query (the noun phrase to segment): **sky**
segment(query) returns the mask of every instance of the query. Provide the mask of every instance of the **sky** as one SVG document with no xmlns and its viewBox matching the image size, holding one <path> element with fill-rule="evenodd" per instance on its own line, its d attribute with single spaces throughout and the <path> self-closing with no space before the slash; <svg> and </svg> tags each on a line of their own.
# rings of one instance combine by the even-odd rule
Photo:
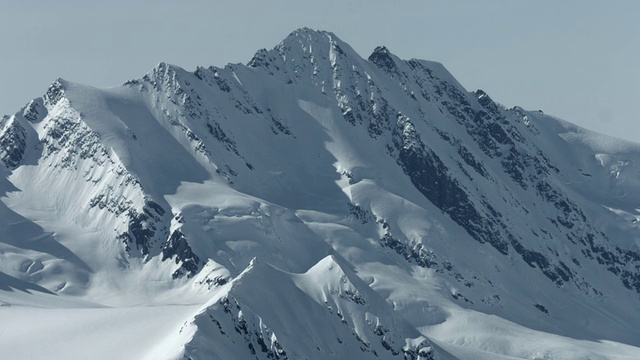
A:
<svg viewBox="0 0 640 360">
<path fill-rule="evenodd" d="M 554 115 L 589 129 L 640 143 L 640 113 L 636 108 L 640 103 L 640 0 L 484 0 L 480 1 L 380 0 L 238 0 L 234 1 L 174 0 L 141 1 L 135 0 L 88 1 L 84 0 L 0 0 L 0 114 L 13 114 L 30 100 L 43 94 L 56 77 L 98 87 L 118 86 L 129 79 L 139 78 L 162 61 L 193 70 L 197 66 L 223 66 L 229 63 L 246 63 L 259 48 L 271 48 L 296 29 L 304 26 L 333 32 L 366 58 L 377 45 L 384 45 L 401 58 L 417 58 L 442 62 L 468 90 L 483 89 L 495 100 L 509 107 L 516 105 Z"/>
</svg>

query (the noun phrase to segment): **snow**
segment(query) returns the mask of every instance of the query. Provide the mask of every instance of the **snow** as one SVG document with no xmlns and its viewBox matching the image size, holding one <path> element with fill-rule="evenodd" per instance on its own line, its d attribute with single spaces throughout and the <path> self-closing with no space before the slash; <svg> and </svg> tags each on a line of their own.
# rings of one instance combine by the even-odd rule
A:
<svg viewBox="0 0 640 360">
<path fill-rule="evenodd" d="M 458 309 L 451 314 L 451 319 L 438 325 L 422 329 L 423 333 L 438 341 L 446 349 L 454 355 L 461 358 L 490 359 L 502 358 L 509 359 L 625 359 L 631 360 L 638 357 L 638 348 L 615 342 L 595 340 L 580 340 L 531 330 L 496 317 Z"/>
<path fill-rule="evenodd" d="M 0 340 L 4 359 L 49 359 L 53 357 L 63 357 L 69 359 L 150 359 L 167 358 L 179 355 L 179 349 L 166 347 L 165 343 L 173 337 L 177 327 L 181 326 L 187 316 L 198 309 L 193 306 L 172 306 L 167 305 L 152 307 L 86 308 L 54 308 L 11 306 L 0 307 Z"/>
</svg>

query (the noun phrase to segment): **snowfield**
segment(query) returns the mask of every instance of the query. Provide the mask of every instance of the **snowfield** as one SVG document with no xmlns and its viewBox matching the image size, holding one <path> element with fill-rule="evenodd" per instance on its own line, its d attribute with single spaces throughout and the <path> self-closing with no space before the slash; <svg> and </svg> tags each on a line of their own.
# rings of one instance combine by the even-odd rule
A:
<svg viewBox="0 0 640 360">
<path fill-rule="evenodd" d="M 271 50 L 260 49 L 249 63 L 187 70 L 163 62 L 142 77 L 116 88 L 97 89 L 58 78 L 44 94 L 13 115 L 0 118 L 0 351 L 6 359 L 517 359 L 640 359 L 640 146 L 586 130 L 546 114 L 501 106 L 481 90 L 467 92 L 441 64 L 422 60 L 402 60 L 380 46 L 365 60 L 332 33 L 304 28 L 294 32 Z"/>
</svg>

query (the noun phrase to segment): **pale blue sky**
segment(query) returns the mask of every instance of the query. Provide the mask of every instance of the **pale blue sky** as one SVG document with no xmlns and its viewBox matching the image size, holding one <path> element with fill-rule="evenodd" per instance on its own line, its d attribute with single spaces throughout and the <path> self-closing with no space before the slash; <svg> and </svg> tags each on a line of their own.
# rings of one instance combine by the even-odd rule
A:
<svg viewBox="0 0 640 360">
<path fill-rule="evenodd" d="M 294 29 L 304 26 L 332 31 L 366 58 L 376 45 L 384 45 L 401 58 L 419 58 L 441 61 L 468 90 L 484 89 L 497 101 L 509 106 L 518 105 L 530 109 L 539 109 L 591 129 L 640 142 L 640 116 L 636 108 L 640 103 L 640 0 L 539 0 L 433 1 L 327 0 L 323 1 L 287 0 L 206 1 L 192 0 L 127 1 L 45 0 L 0 0 L 0 114 L 13 113 L 29 100 L 42 94 L 56 77 L 100 87 L 119 85 L 128 79 L 140 77 L 161 60 L 192 70 L 198 65 L 222 66 L 230 62 L 246 63 L 257 49 L 272 47 Z"/>
</svg>

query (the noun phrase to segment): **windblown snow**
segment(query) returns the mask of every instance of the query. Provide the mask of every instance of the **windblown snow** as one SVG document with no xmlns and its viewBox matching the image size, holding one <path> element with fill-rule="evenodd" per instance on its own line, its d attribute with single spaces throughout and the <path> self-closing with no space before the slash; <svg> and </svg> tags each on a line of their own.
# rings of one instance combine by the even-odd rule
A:
<svg viewBox="0 0 640 360">
<path fill-rule="evenodd" d="M 365 60 L 331 32 L 298 29 L 271 50 L 260 49 L 247 65 L 199 68 L 192 72 L 163 62 L 141 78 L 111 89 L 98 89 L 60 79 L 16 114 L 0 118 L 0 346 L 3 359 L 22 359 L 628 359 L 640 359 L 640 145 L 600 135 L 538 111 L 502 107 L 481 90 L 468 93 L 440 63 L 400 59 L 381 46 Z"/>
</svg>

